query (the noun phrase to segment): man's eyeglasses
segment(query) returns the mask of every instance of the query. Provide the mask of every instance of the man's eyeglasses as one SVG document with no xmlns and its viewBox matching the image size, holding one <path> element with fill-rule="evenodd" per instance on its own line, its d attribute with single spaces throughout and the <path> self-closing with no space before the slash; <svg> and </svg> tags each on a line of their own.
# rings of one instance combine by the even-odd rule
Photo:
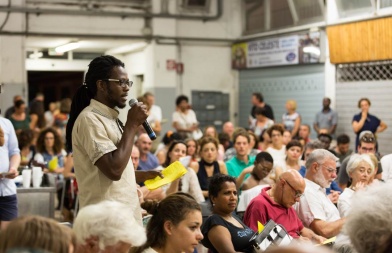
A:
<svg viewBox="0 0 392 253">
<path fill-rule="evenodd" d="M 102 81 L 118 82 L 117 83 L 123 88 L 125 88 L 127 85 L 130 89 L 131 86 L 132 88 L 133 82 L 129 80 L 110 79 L 106 79 Z"/>
<path fill-rule="evenodd" d="M 290 186 L 295 193 L 294 197 L 297 198 L 299 198 L 303 196 L 303 192 L 302 194 L 299 190 L 296 190 L 288 181 L 284 180 L 287 184 L 288 185 Z"/>
<path fill-rule="evenodd" d="M 328 173 L 335 173 L 336 175 L 337 171 L 338 170 L 331 168 L 329 168 L 322 164 L 317 163 L 319 164 L 317 165 L 320 165 L 322 168 L 323 166 L 327 169 Z"/>
</svg>

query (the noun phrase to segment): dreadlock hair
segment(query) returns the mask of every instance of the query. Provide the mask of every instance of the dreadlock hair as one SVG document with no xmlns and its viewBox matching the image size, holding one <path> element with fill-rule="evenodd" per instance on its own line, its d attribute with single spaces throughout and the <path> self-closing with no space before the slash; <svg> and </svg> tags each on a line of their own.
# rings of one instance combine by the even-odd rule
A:
<svg viewBox="0 0 392 253">
<path fill-rule="evenodd" d="M 66 129 L 66 141 L 67 151 L 72 151 L 72 132 L 74 124 L 77 118 L 84 108 L 85 108 L 90 104 L 90 100 L 96 96 L 97 92 L 97 88 L 96 81 L 101 80 L 108 79 L 114 67 L 125 67 L 124 63 L 115 57 L 108 55 L 97 57 L 90 62 L 88 70 L 85 77 L 85 82 L 77 90 L 73 98 L 71 108 L 69 119 Z"/>
</svg>

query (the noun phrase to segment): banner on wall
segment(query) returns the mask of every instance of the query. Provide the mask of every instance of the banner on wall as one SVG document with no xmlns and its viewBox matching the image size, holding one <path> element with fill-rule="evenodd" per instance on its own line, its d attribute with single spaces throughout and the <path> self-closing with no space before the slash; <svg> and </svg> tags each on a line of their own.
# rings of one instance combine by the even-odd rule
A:
<svg viewBox="0 0 392 253">
<path fill-rule="evenodd" d="M 306 63 L 315 63 L 319 62 L 320 55 L 319 38 L 320 36 L 319 31 L 311 34 L 297 35 L 266 39 L 235 44 L 232 47 L 232 69 L 241 69 L 262 67 L 284 65 L 292 65 Z"/>
</svg>

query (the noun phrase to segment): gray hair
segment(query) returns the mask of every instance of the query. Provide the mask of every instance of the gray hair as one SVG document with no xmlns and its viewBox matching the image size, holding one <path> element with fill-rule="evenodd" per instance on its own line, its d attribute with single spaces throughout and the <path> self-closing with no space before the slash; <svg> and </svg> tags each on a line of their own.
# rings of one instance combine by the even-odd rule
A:
<svg viewBox="0 0 392 253">
<path fill-rule="evenodd" d="M 325 149 L 314 149 L 310 154 L 305 164 L 306 169 L 309 169 L 314 162 L 321 164 L 322 164 L 327 160 L 332 160 L 337 161 L 338 158 L 329 151 Z"/>
<path fill-rule="evenodd" d="M 352 201 L 351 210 L 347 218 L 344 228 L 351 240 L 351 241 L 358 253 L 376 252 L 383 245 L 387 243 L 392 234 L 392 184 L 381 184 L 369 187 L 366 191 L 362 191 L 361 194 L 355 194 Z"/>
<path fill-rule="evenodd" d="M 317 138 L 317 140 L 312 140 L 314 141 L 308 142 L 305 146 L 304 151 L 308 149 L 312 149 L 313 150 L 317 149 L 321 149 L 325 146 L 321 143 L 321 140 L 320 142 Z"/>
<path fill-rule="evenodd" d="M 144 244 L 146 240 L 146 233 L 143 227 L 137 223 L 129 206 L 119 202 L 106 200 L 99 203 L 87 206 L 83 208 L 79 211 L 74 223 L 73 228 L 74 232 L 75 232 L 78 244 L 85 244 L 85 240 L 93 236 L 97 236 L 99 239 L 99 249 L 104 250 L 106 246 L 114 245 L 121 241 L 132 245 L 133 246 L 140 246 Z"/>
<path fill-rule="evenodd" d="M 355 170 L 359 165 L 363 161 L 369 164 L 372 170 L 372 174 L 374 171 L 374 165 L 369 155 L 367 154 L 352 154 L 350 158 L 347 165 L 346 170 L 348 174 L 349 174 L 355 171 Z"/>
</svg>

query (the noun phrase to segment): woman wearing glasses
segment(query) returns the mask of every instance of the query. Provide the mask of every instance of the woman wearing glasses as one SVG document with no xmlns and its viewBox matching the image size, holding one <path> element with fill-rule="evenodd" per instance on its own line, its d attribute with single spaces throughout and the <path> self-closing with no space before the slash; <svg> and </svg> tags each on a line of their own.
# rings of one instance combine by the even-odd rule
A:
<svg viewBox="0 0 392 253">
<path fill-rule="evenodd" d="M 374 134 L 380 133 L 384 131 L 387 127 L 387 125 L 381 120 L 377 117 L 369 113 L 369 109 L 371 104 L 370 100 L 367 98 L 361 98 L 358 102 L 358 106 L 361 110 L 362 111 L 358 114 L 354 115 L 352 122 L 353 131 L 357 135 L 356 137 L 356 141 L 355 145 L 356 149 L 357 149 L 359 142 L 359 136 L 362 131 L 366 131 L 366 130 L 370 131 Z"/>
</svg>

